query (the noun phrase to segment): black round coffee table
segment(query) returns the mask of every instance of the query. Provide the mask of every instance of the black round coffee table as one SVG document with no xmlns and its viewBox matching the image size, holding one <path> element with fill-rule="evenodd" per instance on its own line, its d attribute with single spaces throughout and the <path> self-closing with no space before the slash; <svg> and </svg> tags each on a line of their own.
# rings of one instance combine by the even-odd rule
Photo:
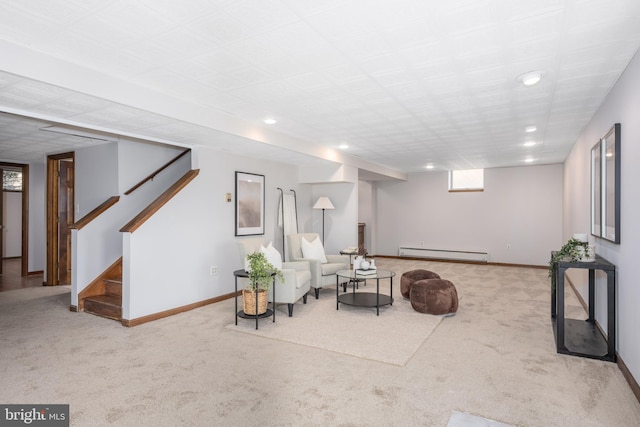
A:
<svg viewBox="0 0 640 427">
<path fill-rule="evenodd" d="M 363 272 L 359 270 L 341 270 L 336 273 L 337 277 L 336 290 L 336 308 L 338 311 L 340 303 L 354 306 L 367 307 L 376 307 L 376 312 L 379 316 L 379 306 L 393 305 L 393 279 L 395 272 L 387 270 L 367 270 Z M 346 293 L 339 295 L 340 281 L 341 278 L 350 280 L 369 279 L 376 279 L 376 292 L 356 292 L 356 287 L 353 288 L 353 292 Z M 380 294 L 380 287 L 379 283 L 380 279 L 388 279 L 390 280 L 390 295 Z"/>
</svg>

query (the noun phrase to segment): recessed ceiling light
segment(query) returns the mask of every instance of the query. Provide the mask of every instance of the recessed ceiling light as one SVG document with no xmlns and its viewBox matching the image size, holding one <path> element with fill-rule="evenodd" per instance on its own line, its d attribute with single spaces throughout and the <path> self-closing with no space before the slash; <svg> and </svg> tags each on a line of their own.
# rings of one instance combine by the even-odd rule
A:
<svg viewBox="0 0 640 427">
<path fill-rule="evenodd" d="M 531 147 L 536 145 L 536 142 L 534 141 L 528 141 L 524 143 L 523 146 L 527 147 Z"/>
<path fill-rule="evenodd" d="M 521 82 L 526 86 L 531 86 L 536 84 L 541 80 L 542 76 L 541 72 L 535 71 L 531 71 L 533 72 L 528 72 L 521 75 L 516 79 Z"/>
<path fill-rule="evenodd" d="M 531 158 L 526 158 L 525 161 L 526 163 L 530 163 L 534 162 L 535 159 Z"/>
<path fill-rule="evenodd" d="M 263 121 L 267 124 L 271 125 L 276 123 L 278 122 L 274 119 L 272 118 L 267 118 Z"/>
<path fill-rule="evenodd" d="M 537 129 L 538 128 L 534 125 L 530 126 L 528 126 L 525 128 L 525 132 L 530 133 L 535 132 Z"/>
<path fill-rule="evenodd" d="M 339 145 L 339 147 L 340 149 L 345 150 L 349 148 L 350 147 L 346 144 L 343 144 Z"/>
<path fill-rule="evenodd" d="M 427 169 L 433 169 L 434 167 L 434 165 L 430 164 L 428 164 L 424 167 Z"/>
</svg>

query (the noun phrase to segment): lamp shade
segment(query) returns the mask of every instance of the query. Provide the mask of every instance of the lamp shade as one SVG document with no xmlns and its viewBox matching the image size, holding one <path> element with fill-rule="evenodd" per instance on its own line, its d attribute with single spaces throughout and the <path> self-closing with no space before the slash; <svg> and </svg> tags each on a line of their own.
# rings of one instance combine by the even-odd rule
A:
<svg viewBox="0 0 640 427">
<path fill-rule="evenodd" d="M 328 197 L 322 196 L 316 202 L 313 207 L 313 209 L 335 209 L 334 205 L 332 203 Z"/>
</svg>

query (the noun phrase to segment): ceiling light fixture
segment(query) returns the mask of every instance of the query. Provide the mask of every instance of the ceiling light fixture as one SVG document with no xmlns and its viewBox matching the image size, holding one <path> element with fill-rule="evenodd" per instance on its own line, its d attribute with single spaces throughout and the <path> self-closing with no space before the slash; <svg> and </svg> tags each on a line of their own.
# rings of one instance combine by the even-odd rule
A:
<svg viewBox="0 0 640 427">
<path fill-rule="evenodd" d="M 531 147 L 536 145 L 536 142 L 534 141 L 528 141 L 524 143 L 523 146 L 527 147 Z"/>
<path fill-rule="evenodd" d="M 340 149 L 345 150 L 349 148 L 350 147 L 346 144 L 343 144 L 339 145 L 339 147 Z"/>
<path fill-rule="evenodd" d="M 535 132 L 537 129 L 538 128 L 534 125 L 530 126 L 528 126 L 525 128 L 525 132 L 530 133 Z"/>
<path fill-rule="evenodd" d="M 430 164 L 428 164 L 424 167 L 427 169 L 433 169 L 434 167 L 434 165 Z"/>
<path fill-rule="evenodd" d="M 534 162 L 534 159 L 532 158 L 526 158 L 525 161 L 526 163 L 530 163 Z"/>
<path fill-rule="evenodd" d="M 271 125 L 277 123 L 277 121 L 275 119 L 271 118 L 266 118 L 265 120 L 264 118 L 264 123 Z"/>
<path fill-rule="evenodd" d="M 521 82 L 526 86 L 531 86 L 536 84 L 540 82 L 542 76 L 541 72 L 535 71 L 531 71 L 533 72 L 528 72 L 518 76 L 517 80 Z"/>
</svg>

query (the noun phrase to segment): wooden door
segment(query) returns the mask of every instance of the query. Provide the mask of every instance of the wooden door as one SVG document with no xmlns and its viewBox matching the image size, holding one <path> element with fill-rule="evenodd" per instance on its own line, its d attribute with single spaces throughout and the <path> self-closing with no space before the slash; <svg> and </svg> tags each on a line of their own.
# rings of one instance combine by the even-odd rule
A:
<svg viewBox="0 0 640 427">
<path fill-rule="evenodd" d="M 73 162 L 69 161 L 59 161 L 58 218 L 58 284 L 71 284 L 71 232 L 69 227 L 74 223 L 74 199 L 73 191 L 74 185 L 73 178 L 74 168 Z"/>
<path fill-rule="evenodd" d="M 62 153 L 48 156 L 47 161 L 47 256 L 46 273 L 44 285 L 54 285 L 69 284 L 71 280 L 71 234 L 68 226 L 73 223 L 74 211 L 74 197 L 73 193 L 74 183 L 74 153 Z"/>
</svg>

